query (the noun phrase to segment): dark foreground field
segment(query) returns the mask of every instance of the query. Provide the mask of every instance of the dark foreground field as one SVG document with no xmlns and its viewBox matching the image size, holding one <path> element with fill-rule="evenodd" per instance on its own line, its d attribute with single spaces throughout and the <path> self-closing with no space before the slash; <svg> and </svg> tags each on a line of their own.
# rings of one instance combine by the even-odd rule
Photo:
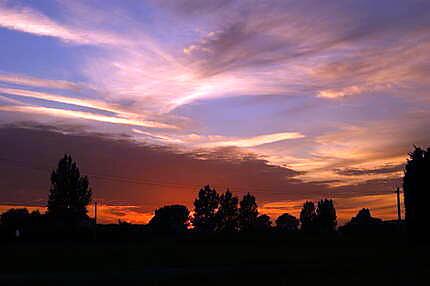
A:
<svg viewBox="0 0 430 286">
<path fill-rule="evenodd" d="M 35 243 L 23 242 L 5 243 L 0 247 L 1 259 L 0 285 L 173 285 L 304 285 L 325 283 L 329 282 L 333 285 L 381 284 L 386 285 L 428 285 L 430 247 L 424 246 L 409 246 L 401 242 L 396 243 L 380 240 L 376 243 L 366 243 L 342 239 L 297 241 L 240 239 L 232 240 L 178 240 L 158 238 L 139 242 L 93 242 Z"/>
</svg>

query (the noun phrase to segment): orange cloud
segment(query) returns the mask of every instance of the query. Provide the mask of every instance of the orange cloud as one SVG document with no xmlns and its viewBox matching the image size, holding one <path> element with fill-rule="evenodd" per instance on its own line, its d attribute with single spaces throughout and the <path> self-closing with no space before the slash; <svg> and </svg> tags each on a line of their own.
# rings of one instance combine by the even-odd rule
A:
<svg viewBox="0 0 430 286">
<path fill-rule="evenodd" d="M 397 210 L 395 193 L 391 194 L 371 195 L 337 198 L 333 199 L 336 208 L 337 218 L 340 225 L 349 221 L 352 217 L 356 215 L 359 210 L 363 208 L 369 208 L 373 216 L 387 220 L 392 220 L 397 219 Z M 263 204 L 259 209 L 260 212 L 267 214 L 274 220 L 283 213 L 289 213 L 299 218 L 301 209 L 306 199 L 300 200 L 278 201 Z M 404 210 L 402 210 L 402 214 L 404 215 Z M 403 198 L 401 203 L 403 206 Z"/>
<path fill-rule="evenodd" d="M 142 212 L 138 206 L 130 205 L 117 205 L 99 204 L 97 210 L 98 223 L 118 223 L 119 220 L 124 221 L 129 223 L 140 224 L 144 224 L 148 223 L 153 216 L 153 212 Z M 88 213 L 89 217 L 94 217 L 94 208 L 91 206 Z"/>
<path fill-rule="evenodd" d="M 119 220 L 135 224 L 146 224 L 153 217 L 153 213 L 144 212 L 140 211 L 138 206 L 128 205 L 111 205 L 103 204 L 98 206 L 97 213 L 98 223 L 108 224 L 113 223 L 118 223 Z M 16 205 L 4 204 L 0 206 L 0 214 L 10 209 L 15 208 L 26 208 L 30 212 L 34 211 L 38 211 L 42 213 L 46 212 L 47 208 L 43 206 L 21 205 Z M 88 216 L 92 218 L 94 217 L 94 206 L 90 205 L 88 208 Z"/>
<path fill-rule="evenodd" d="M 364 89 L 357 86 L 352 86 L 350 87 L 349 87 L 337 90 L 332 90 L 334 89 L 328 90 L 323 90 L 318 93 L 318 97 L 333 99 L 336 98 L 341 97 L 358 94 L 362 92 L 363 90 Z"/>
</svg>

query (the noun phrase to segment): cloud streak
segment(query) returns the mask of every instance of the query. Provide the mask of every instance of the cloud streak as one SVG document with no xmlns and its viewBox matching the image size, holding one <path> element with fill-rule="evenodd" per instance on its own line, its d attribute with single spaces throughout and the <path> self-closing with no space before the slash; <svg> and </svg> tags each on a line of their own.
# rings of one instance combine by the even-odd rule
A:
<svg viewBox="0 0 430 286">
<path fill-rule="evenodd" d="M 0 87 L 0 93 L 19 96 L 21 97 L 34 98 L 62 103 L 91 108 L 106 111 L 117 113 L 126 113 L 120 109 L 109 105 L 104 102 L 92 100 L 69 97 L 43 92 L 40 92 L 22 89 L 10 88 L 6 88 Z"/>
<path fill-rule="evenodd" d="M 35 87 L 49 88 L 56 89 L 66 89 L 75 91 L 79 91 L 83 88 L 87 88 L 86 84 L 81 84 L 63 80 L 57 80 L 43 79 L 24 75 L 14 74 L 0 73 L 0 81 L 8 84 L 12 84 L 28 86 Z"/>
<path fill-rule="evenodd" d="M 64 118 L 79 119 L 89 120 L 103 122 L 107 123 L 127 125 L 134 126 L 138 126 L 152 128 L 166 128 L 175 129 L 175 126 L 152 121 L 148 121 L 136 119 L 132 119 L 110 116 L 101 115 L 89 112 L 77 111 L 36 106 L 0 106 L 0 111 L 28 113 L 42 115 L 52 116 Z"/>
<path fill-rule="evenodd" d="M 113 34 L 101 31 L 92 31 L 75 29 L 62 24 L 57 23 L 41 13 L 28 7 L 9 7 L 4 4 L 0 3 L 0 27 L 8 29 L 32 34 L 40 36 L 45 36 L 58 38 L 66 42 L 70 42 L 76 44 L 92 45 L 96 44 L 109 45 L 127 44 L 123 39 Z"/>
<path fill-rule="evenodd" d="M 241 138 L 233 139 L 226 138 L 223 140 L 207 143 L 205 143 L 200 146 L 205 147 L 224 147 L 228 146 L 245 147 L 253 147 L 261 145 L 287 140 L 303 138 L 306 136 L 297 132 L 283 132 L 281 133 L 276 133 L 272 134 L 260 135 L 252 137 L 240 139 Z"/>
<path fill-rule="evenodd" d="M 166 143 L 190 145 L 196 147 L 203 148 L 236 147 L 240 147 L 245 148 L 252 147 L 288 140 L 304 138 L 305 136 L 298 132 L 284 132 L 239 138 L 237 137 L 232 137 L 217 135 L 202 135 L 196 134 L 176 135 L 176 137 L 142 131 L 138 129 L 132 129 L 133 132 L 142 135 L 149 137 L 155 140 L 166 142 Z"/>
</svg>

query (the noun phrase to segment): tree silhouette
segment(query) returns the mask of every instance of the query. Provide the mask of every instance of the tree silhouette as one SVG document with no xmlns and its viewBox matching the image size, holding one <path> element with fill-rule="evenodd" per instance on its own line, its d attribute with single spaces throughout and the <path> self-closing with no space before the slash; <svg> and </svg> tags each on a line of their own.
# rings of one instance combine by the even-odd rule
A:
<svg viewBox="0 0 430 286">
<path fill-rule="evenodd" d="M 381 219 L 372 217 L 369 209 L 365 208 L 364 208 L 360 210 L 355 217 L 353 217 L 349 223 L 351 224 L 358 225 L 362 225 L 377 224 L 382 222 L 382 220 Z"/>
<path fill-rule="evenodd" d="M 300 213 L 301 230 L 305 232 L 310 232 L 314 231 L 315 227 L 316 215 L 316 211 L 314 203 L 310 201 L 306 201 L 304 204 Z"/>
<path fill-rule="evenodd" d="M 216 214 L 217 228 L 216 226 L 217 231 L 228 232 L 235 232 L 238 228 L 238 217 L 239 213 L 238 206 L 238 198 L 232 195 L 232 194 L 228 189 L 225 193 L 220 196 L 219 202 L 219 206 L 218 210 Z"/>
<path fill-rule="evenodd" d="M 406 164 L 403 180 L 405 211 L 405 218 L 408 228 L 412 235 L 417 236 L 421 233 L 428 232 L 429 225 L 428 212 L 428 204 L 430 200 L 430 147 L 426 150 L 416 147 L 415 147 L 413 151 L 409 153 L 409 157 Z"/>
<path fill-rule="evenodd" d="M 294 232 L 298 230 L 299 222 L 299 220 L 295 217 L 294 216 L 287 213 L 285 213 L 281 215 L 276 219 L 276 225 L 278 229 L 289 232 Z"/>
<path fill-rule="evenodd" d="M 2 225 L 6 227 L 10 227 L 14 228 L 23 227 L 30 217 L 30 214 L 26 208 L 21 208 L 17 209 L 13 208 L 2 213 L 1 218 L 0 220 Z"/>
<path fill-rule="evenodd" d="M 272 222 L 271 221 L 269 216 L 264 214 L 263 215 L 259 215 L 256 220 L 256 224 L 255 228 L 259 231 L 266 231 L 270 230 Z"/>
<path fill-rule="evenodd" d="M 215 189 L 209 188 L 211 186 L 207 185 L 201 189 L 198 194 L 198 198 L 194 202 L 194 215 L 192 221 L 194 227 L 197 231 L 204 232 L 211 232 L 215 230 L 216 224 L 216 213 L 219 203 L 219 196 Z"/>
<path fill-rule="evenodd" d="M 240 202 L 239 215 L 239 227 L 241 231 L 249 231 L 254 230 L 255 227 L 258 214 L 258 208 L 256 202 L 255 197 L 248 193 L 247 193 Z"/>
<path fill-rule="evenodd" d="M 350 222 L 349 222 L 343 226 L 339 227 L 339 231 L 344 234 L 366 236 L 364 237 L 369 237 L 370 234 L 375 234 L 383 230 L 382 225 L 382 220 L 377 218 L 372 217 L 369 209 L 363 208 L 358 212 L 356 216 L 352 218 Z"/>
<path fill-rule="evenodd" d="M 180 205 L 168 205 L 155 210 L 155 216 L 150 220 L 149 225 L 153 231 L 163 233 L 178 233 L 186 231 L 189 224 L 189 211 L 186 206 Z"/>
<path fill-rule="evenodd" d="M 336 218 L 336 211 L 334 207 L 333 202 L 332 200 L 325 199 L 318 202 L 318 206 L 316 212 L 316 216 L 317 214 L 316 221 L 319 232 L 326 233 L 335 232 L 337 223 Z"/>
<path fill-rule="evenodd" d="M 65 155 L 59 162 L 56 170 L 52 172 L 50 193 L 48 203 L 48 209 L 47 214 L 52 217 L 67 222 L 79 222 L 88 218 L 87 213 L 87 206 L 91 201 L 91 197 L 92 193 L 89 187 L 89 182 L 87 176 L 81 176 L 79 169 L 76 164 L 72 159 L 70 155 Z"/>
</svg>

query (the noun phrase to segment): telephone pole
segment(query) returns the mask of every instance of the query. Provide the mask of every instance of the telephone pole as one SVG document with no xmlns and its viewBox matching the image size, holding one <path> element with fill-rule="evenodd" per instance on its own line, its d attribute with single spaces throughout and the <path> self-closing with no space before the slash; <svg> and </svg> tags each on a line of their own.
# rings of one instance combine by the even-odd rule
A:
<svg viewBox="0 0 430 286">
<path fill-rule="evenodd" d="M 97 201 L 95 201 L 94 204 L 94 220 L 96 226 L 97 224 Z"/>
<path fill-rule="evenodd" d="M 94 218 L 93 235 L 93 239 L 96 240 L 97 238 L 97 201 L 94 201 Z"/>
</svg>

